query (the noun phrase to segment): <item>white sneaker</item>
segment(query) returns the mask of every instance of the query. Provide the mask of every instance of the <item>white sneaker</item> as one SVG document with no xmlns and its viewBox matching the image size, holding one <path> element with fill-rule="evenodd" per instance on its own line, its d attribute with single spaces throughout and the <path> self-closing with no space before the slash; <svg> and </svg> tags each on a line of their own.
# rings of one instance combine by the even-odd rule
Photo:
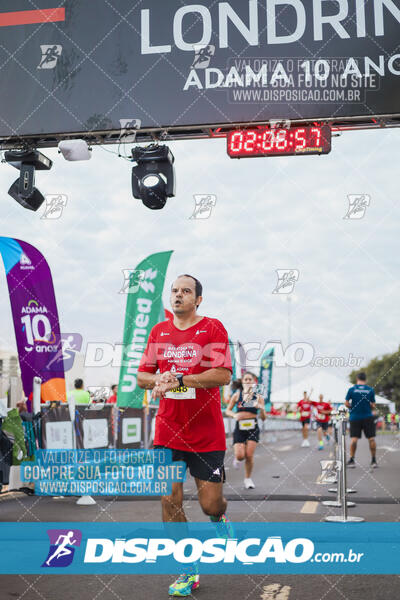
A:
<svg viewBox="0 0 400 600">
<path fill-rule="evenodd" d="M 301 445 L 301 447 L 310 447 L 310 441 L 309 443 L 308 439 L 304 439 Z"/>
<path fill-rule="evenodd" d="M 255 487 L 254 483 L 251 478 L 245 478 L 244 480 L 244 484 L 246 489 L 254 489 Z"/>
<path fill-rule="evenodd" d="M 240 465 L 240 463 L 235 457 L 233 460 L 233 468 L 235 469 L 239 469 Z"/>
</svg>

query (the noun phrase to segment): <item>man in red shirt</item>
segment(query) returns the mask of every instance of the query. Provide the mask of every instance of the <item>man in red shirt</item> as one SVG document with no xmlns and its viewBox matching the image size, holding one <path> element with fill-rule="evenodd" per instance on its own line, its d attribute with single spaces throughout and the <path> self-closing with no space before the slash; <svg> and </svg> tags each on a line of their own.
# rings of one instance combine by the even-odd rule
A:
<svg viewBox="0 0 400 600">
<path fill-rule="evenodd" d="M 118 386 L 119 385 L 115 384 L 111 386 L 111 391 L 112 393 L 105 403 L 109 404 L 116 404 L 117 402 L 117 396 Z"/>
<path fill-rule="evenodd" d="M 310 422 L 313 403 L 310 399 L 310 396 L 308 396 L 306 390 L 303 393 L 303 399 L 298 402 L 297 407 L 300 414 L 300 419 L 302 426 L 302 431 L 303 439 L 301 447 L 310 447 L 308 436 L 309 426 Z"/>
<path fill-rule="evenodd" d="M 324 447 L 323 438 L 322 440 L 323 432 L 327 441 L 329 441 L 330 437 L 328 433 L 328 429 L 330 424 L 330 416 L 332 411 L 332 407 L 330 403 L 323 400 L 323 394 L 320 394 L 318 402 L 314 402 L 314 406 L 316 410 L 317 433 L 318 437 L 319 444 L 318 449 L 322 451 Z"/>
<path fill-rule="evenodd" d="M 232 370 L 227 332 L 219 320 L 197 315 L 196 311 L 202 300 L 202 286 L 197 279 L 189 275 L 180 275 L 171 287 L 171 306 L 175 318 L 157 324 L 152 328 L 138 371 L 138 386 L 152 390 L 152 398 L 160 398 L 160 404 L 156 419 L 154 447 L 164 447 L 172 449 L 172 459 L 184 461 L 195 480 L 198 492 L 198 499 L 204 513 L 210 516 L 211 520 L 226 524 L 226 530 L 230 531 L 229 522 L 225 516 L 227 504 L 222 487 L 225 479 L 224 460 L 226 445 L 225 432 L 221 408 L 219 387 L 230 383 Z M 173 482 L 171 496 L 162 496 L 162 511 L 163 521 L 187 522 L 183 507 L 183 482 Z M 187 595 L 199 586 L 199 575 L 193 572 L 180 578 L 169 588 L 170 595 Z"/>
</svg>

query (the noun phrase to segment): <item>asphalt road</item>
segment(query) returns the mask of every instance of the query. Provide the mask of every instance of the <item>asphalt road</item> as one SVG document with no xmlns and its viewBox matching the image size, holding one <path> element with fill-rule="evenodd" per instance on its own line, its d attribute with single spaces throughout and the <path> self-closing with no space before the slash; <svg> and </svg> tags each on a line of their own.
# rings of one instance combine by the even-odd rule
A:
<svg viewBox="0 0 400 600">
<path fill-rule="evenodd" d="M 331 457 L 333 449 L 330 445 L 318 452 L 315 434 L 311 434 L 311 447 L 307 449 L 300 448 L 301 437 L 298 432 L 287 432 L 275 437 L 271 434 L 265 437 L 257 449 L 254 476 L 255 490 L 245 490 L 243 483 L 243 466 L 238 470 L 232 469 L 232 448 L 228 449 L 226 461 L 227 480 L 225 494 L 229 500 L 228 514 L 232 521 L 300 522 L 323 521 L 326 515 L 339 513 L 340 509 L 327 508 L 318 500 L 335 496 L 327 491 L 330 486 L 317 483 L 321 472 L 319 461 Z M 202 575 L 200 588 L 192 596 L 201 600 L 212 598 L 235 600 L 393 600 L 399 597 L 400 576 L 354 575 L 251 576 L 247 575 Z M 150 600 L 168 597 L 168 585 L 175 577 L 168 575 L 67 576 L 60 575 L 38 576 L 4 576 L 0 577 L 0 600 L 20 599 L 29 600 L 70 600 L 83 597 L 87 600 L 122 600 L 145 597 Z M 95 506 L 76 506 L 76 497 L 56 499 L 30 496 L 18 492 L 0 495 L 0 521 L 38 522 L 77 521 L 105 522 L 110 521 L 159 521 L 161 516 L 159 501 L 146 499 L 96 498 Z M 400 479 L 399 475 L 400 455 L 400 435 L 388 433 L 377 436 L 379 469 L 369 469 L 370 459 L 366 440 L 361 440 L 356 457 L 358 461 L 356 469 L 348 470 L 348 485 L 357 490 L 350 499 L 358 504 L 348 512 L 363 517 L 368 521 L 399 521 Z M 194 484 L 190 477 L 185 484 L 185 510 L 189 521 L 206 521 L 196 500 Z"/>
</svg>

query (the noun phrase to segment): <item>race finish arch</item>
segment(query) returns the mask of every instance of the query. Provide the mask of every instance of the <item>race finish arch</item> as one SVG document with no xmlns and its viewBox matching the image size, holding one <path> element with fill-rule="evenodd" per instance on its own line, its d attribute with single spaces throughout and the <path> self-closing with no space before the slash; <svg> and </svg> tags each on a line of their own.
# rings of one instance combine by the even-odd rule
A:
<svg viewBox="0 0 400 600">
<path fill-rule="evenodd" d="M 122 0 L 57 0 L 38 0 L 33 4 L 27 0 L 3 0 L 0 13 L 1 69 L 3 84 L 0 90 L 0 148 L 15 148 L 27 144 L 36 147 L 56 146 L 62 138 L 83 138 L 92 144 L 116 143 L 133 128 L 138 142 L 187 138 L 224 137 L 234 129 L 263 126 L 275 120 L 286 120 L 297 128 L 291 140 L 295 147 L 314 148 L 321 142 L 321 153 L 328 150 L 325 128 L 334 129 L 391 127 L 400 125 L 400 0 L 231 0 L 227 1 L 201 0 L 192 5 L 178 0 L 143 0 L 139 3 Z M 231 142 L 247 147 L 256 156 L 258 145 L 268 148 L 268 134 L 255 133 L 242 139 L 236 138 Z M 320 128 L 313 132 L 305 127 Z"/>
</svg>

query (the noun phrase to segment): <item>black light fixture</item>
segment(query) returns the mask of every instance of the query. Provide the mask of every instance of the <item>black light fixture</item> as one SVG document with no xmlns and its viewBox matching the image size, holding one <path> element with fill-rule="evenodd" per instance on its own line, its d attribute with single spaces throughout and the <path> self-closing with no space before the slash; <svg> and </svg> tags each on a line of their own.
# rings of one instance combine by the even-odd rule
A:
<svg viewBox="0 0 400 600">
<path fill-rule="evenodd" d="M 35 170 L 49 170 L 52 166 L 52 161 L 36 149 L 30 149 L 26 150 L 14 150 L 6 151 L 4 157 L 6 162 L 20 170 L 20 176 L 12 185 L 7 193 L 16 200 L 20 205 L 29 210 L 36 211 L 43 203 L 44 197 L 34 185 L 35 181 Z"/>
<path fill-rule="evenodd" d="M 175 196 L 175 173 L 173 165 L 174 161 L 174 156 L 168 147 L 163 145 L 152 144 L 146 147 L 136 147 L 132 149 L 132 160 L 138 164 L 132 168 L 132 193 L 135 198 L 141 199 L 144 205 L 149 208 L 155 210 L 161 209 L 165 206 L 167 198 Z"/>
</svg>

